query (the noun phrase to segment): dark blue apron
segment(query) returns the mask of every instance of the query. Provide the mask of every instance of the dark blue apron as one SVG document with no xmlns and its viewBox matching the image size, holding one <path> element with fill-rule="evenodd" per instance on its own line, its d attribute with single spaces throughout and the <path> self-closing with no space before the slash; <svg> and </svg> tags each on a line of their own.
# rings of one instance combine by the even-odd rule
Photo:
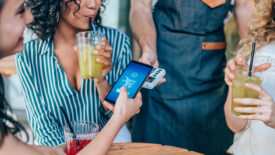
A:
<svg viewBox="0 0 275 155">
<path fill-rule="evenodd" d="M 230 1 L 228 0 L 223 4 L 213 9 L 200 0 L 159 0 L 156 6 L 153 14 L 157 32 L 157 50 L 159 63 L 161 68 L 165 68 L 167 72 L 167 82 L 153 90 L 143 90 L 143 100 L 144 104 L 140 114 L 133 119 L 132 137 L 134 142 L 146 142 L 177 146 L 207 154 L 215 154 L 219 155 L 224 154 L 231 144 L 233 140 L 233 134 L 226 125 L 223 107 L 227 96 L 227 88 L 224 82 L 224 78 L 223 69 L 226 63 L 225 52 L 225 48 L 217 49 L 209 49 L 203 50 L 203 44 L 208 43 L 225 42 L 225 38 L 223 28 L 223 21 L 230 8 Z"/>
</svg>

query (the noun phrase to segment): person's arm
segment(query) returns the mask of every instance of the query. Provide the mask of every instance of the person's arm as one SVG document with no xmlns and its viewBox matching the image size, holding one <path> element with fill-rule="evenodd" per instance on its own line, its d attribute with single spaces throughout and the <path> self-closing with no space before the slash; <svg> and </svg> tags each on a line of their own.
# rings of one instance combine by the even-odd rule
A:
<svg viewBox="0 0 275 155">
<path fill-rule="evenodd" d="M 92 154 L 101 155 L 105 155 L 111 146 L 113 142 L 119 131 L 125 122 L 124 122 L 118 117 L 114 115 L 113 115 L 106 125 L 105 126 L 101 131 L 97 137 L 88 145 L 82 150 L 79 153 L 79 155 L 85 155 Z"/>
<path fill-rule="evenodd" d="M 225 103 L 224 108 L 225 116 L 228 127 L 234 132 L 236 133 L 241 131 L 246 127 L 247 123 L 247 121 L 246 120 L 242 120 L 233 116 L 232 115 L 231 104 L 232 106 L 232 82 L 235 77 L 235 75 L 234 75 L 237 68 L 237 67 L 241 66 L 244 67 L 248 67 L 248 66 L 244 57 L 240 55 L 237 55 L 237 56 L 229 61 L 228 62 L 224 72 L 225 72 L 225 81 L 229 88 L 227 99 Z"/>
<path fill-rule="evenodd" d="M 232 115 L 231 107 L 232 103 L 232 87 L 230 87 L 229 90 L 227 99 L 225 104 L 224 107 L 225 116 L 227 124 L 230 129 L 231 130 L 235 133 L 242 131 L 246 126 L 247 124 L 247 120 L 243 120 L 235 117 Z"/>
<path fill-rule="evenodd" d="M 109 83 L 112 85 L 116 82 L 126 67 L 130 62 L 132 59 L 132 54 L 130 40 L 126 35 L 120 32 L 118 32 L 116 36 L 117 39 L 121 40 L 121 42 L 117 42 L 117 44 L 113 46 L 115 46 L 117 50 L 114 54 L 113 52 L 113 60 L 112 71 L 107 75 L 108 79 L 108 85 Z M 102 115 L 103 114 L 105 117 L 105 119 L 103 119 L 103 124 L 107 123 L 108 119 L 111 117 L 112 113 L 108 107 L 110 107 L 110 105 L 107 105 L 103 104 L 103 108 L 101 105 L 100 110 Z M 104 103 L 104 100 L 105 96 L 106 96 L 110 89 L 109 87 L 108 91 L 105 87 L 106 94 L 103 99 L 102 103 Z M 122 45 L 121 43 L 122 41 Z"/>
<path fill-rule="evenodd" d="M 157 51 L 156 46 L 156 30 L 155 25 L 153 20 L 152 9 L 152 0 L 131 0 L 130 19 L 130 23 L 134 36 L 139 44 L 141 48 L 142 52 L 142 56 L 141 61 L 149 64 L 155 66 L 153 67 L 158 67 Z"/>
<path fill-rule="evenodd" d="M 255 1 L 253 0 L 235 0 L 235 7 L 234 11 L 236 24 L 239 36 L 241 37 L 239 38 L 244 38 L 246 35 L 248 31 L 248 25 L 253 15 L 256 11 L 255 5 Z"/>
<path fill-rule="evenodd" d="M 132 54 L 129 39 L 125 34 L 119 33 L 119 36 L 121 40 L 125 40 L 123 44 L 116 52 L 120 53 L 114 58 L 114 62 L 112 62 L 112 55 L 113 49 L 110 45 L 107 39 L 103 39 L 105 45 L 102 47 L 96 49 L 100 50 L 104 50 L 106 52 L 99 52 L 95 55 L 99 55 L 104 57 L 104 59 L 97 60 L 97 61 L 105 65 L 102 75 L 103 74 L 102 78 L 93 79 L 97 88 L 101 102 L 103 103 L 105 98 L 107 94 L 110 90 L 111 89 L 111 85 L 109 84 L 113 84 L 118 78 L 118 77 L 123 71 L 126 67 L 128 63 L 132 60 Z M 114 79 L 112 83 L 109 79 L 109 82 L 106 77 L 113 69 L 113 71 L 111 76 L 116 78 Z M 119 44 L 115 46 L 118 48 Z"/>
<path fill-rule="evenodd" d="M 104 42 L 104 45 L 99 45 L 95 48 L 98 48 L 96 49 L 102 52 L 100 52 L 96 51 L 95 55 L 99 55 L 99 56 L 103 57 L 103 59 L 99 59 L 95 60 L 99 63 L 102 63 L 104 66 L 104 68 L 102 72 L 102 76 L 103 77 L 94 79 L 95 85 L 96 85 L 99 96 L 102 103 L 104 102 L 104 99 L 107 94 L 111 88 L 111 87 L 107 79 L 106 78 L 107 74 L 112 70 L 112 53 L 113 49 L 109 44 L 108 40 L 104 38 L 102 41 Z"/>
<path fill-rule="evenodd" d="M 31 127 L 34 134 L 35 141 L 40 145 L 54 146 L 63 144 L 64 143 L 63 128 L 56 122 L 58 122 L 51 113 L 46 105 L 44 100 L 42 99 L 40 94 L 38 91 L 34 81 L 34 78 L 30 69 L 29 64 L 27 60 L 29 60 L 22 54 L 18 54 L 16 57 L 16 65 L 21 85 L 22 86 L 26 105 L 27 116 L 29 121 L 30 128 Z"/>
<path fill-rule="evenodd" d="M 99 80 L 94 80 L 95 82 L 96 87 L 100 98 L 101 102 L 104 102 L 104 100 L 107 94 L 111 88 L 111 87 L 106 78 L 103 78 Z"/>
<path fill-rule="evenodd" d="M 138 93 L 135 99 L 130 99 L 128 96 L 127 90 L 124 86 L 122 89 L 121 87 L 120 95 L 113 110 L 114 110 L 114 113 L 109 121 L 101 131 L 97 137 L 89 144 L 82 150 L 77 154 L 82 155 L 94 154 L 99 155 L 105 155 L 108 151 L 112 144 L 114 139 L 118 133 L 123 124 L 127 121 L 134 115 L 138 113 L 140 108 L 142 104 L 142 98 L 140 93 Z"/>
<path fill-rule="evenodd" d="M 233 116 L 232 115 L 231 107 L 232 103 L 232 82 L 235 77 L 235 72 L 238 67 L 248 68 L 249 67 L 245 59 L 242 55 L 237 55 L 236 57 L 232 59 L 228 62 L 224 72 L 225 72 L 225 81 L 228 86 L 229 86 L 229 90 L 226 102 L 224 106 L 224 110 L 227 124 L 230 129 L 234 132 L 236 133 L 241 131 L 245 128 L 247 124 L 247 120 L 238 118 L 236 118 Z M 253 68 L 255 69 L 252 70 L 257 71 L 262 71 L 268 69 L 270 66 L 270 64 L 263 64 L 261 65 Z"/>
<path fill-rule="evenodd" d="M 12 135 L 10 134 L 8 134 L 5 138 L 3 143 L 0 147 L 0 154 L 7 155 L 29 155 L 65 155 L 64 149 L 60 147 L 52 147 L 36 146 L 28 145 L 22 142 Z"/>
</svg>

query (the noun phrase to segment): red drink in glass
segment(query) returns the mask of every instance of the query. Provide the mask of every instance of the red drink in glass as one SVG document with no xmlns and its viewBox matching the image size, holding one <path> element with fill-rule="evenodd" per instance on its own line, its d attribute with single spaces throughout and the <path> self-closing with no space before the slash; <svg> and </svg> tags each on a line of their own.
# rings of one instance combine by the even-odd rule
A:
<svg viewBox="0 0 275 155">
<path fill-rule="evenodd" d="M 88 121 L 73 121 L 72 120 L 71 125 L 75 133 L 74 135 L 70 130 L 66 124 L 64 128 L 64 129 L 66 145 L 66 151 L 67 155 L 75 155 L 82 149 L 91 142 L 93 138 L 95 138 L 99 131 L 99 126 L 95 123 Z"/>
<path fill-rule="evenodd" d="M 74 155 L 78 152 L 84 147 L 92 140 L 90 139 L 80 139 L 82 140 L 73 140 L 67 144 L 66 149 L 66 151 L 67 155 Z M 77 141 L 78 141 L 78 145 L 77 146 Z"/>
</svg>

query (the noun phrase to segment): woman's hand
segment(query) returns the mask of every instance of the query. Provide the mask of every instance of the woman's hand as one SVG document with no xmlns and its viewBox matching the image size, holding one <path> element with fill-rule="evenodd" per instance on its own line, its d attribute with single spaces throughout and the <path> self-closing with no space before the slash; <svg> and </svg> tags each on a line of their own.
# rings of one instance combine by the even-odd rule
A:
<svg viewBox="0 0 275 155">
<path fill-rule="evenodd" d="M 96 78 L 94 79 L 96 83 L 99 80 L 104 80 L 106 79 L 106 75 L 112 70 L 112 53 L 113 49 L 109 44 L 108 40 L 105 38 L 102 39 L 102 40 L 104 44 L 101 44 L 96 46 L 96 50 L 93 54 L 100 56 L 102 56 L 102 58 L 98 58 L 95 60 L 99 63 L 103 64 L 104 66 L 102 73 L 102 77 L 100 78 Z"/>
<path fill-rule="evenodd" d="M 248 65 L 246 62 L 245 58 L 241 55 L 237 55 L 234 59 L 229 60 L 226 67 L 224 71 L 225 73 L 225 81 L 228 86 L 232 86 L 232 82 L 235 77 L 235 75 L 234 75 L 237 68 L 242 67 L 247 68 L 247 70 L 249 66 Z"/>
<path fill-rule="evenodd" d="M 235 71 L 239 68 L 243 68 L 248 70 L 249 69 L 249 65 L 247 63 L 245 59 L 242 55 L 238 55 L 233 59 L 232 59 L 228 62 L 226 67 L 224 71 L 225 73 L 225 81 L 228 86 L 232 86 L 232 82 L 235 77 Z M 271 65 L 270 63 L 265 63 L 253 68 L 253 72 L 260 72 L 268 69 L 272 66 Z"/>
<path fill-rule="evenodd" d="M 261 99 L 243 98 L 237 98 L 234 100 L 236 103 L 248 106 L 252 106 L 250 107 L 236 107 L 235 110 L 237 112 L 251 114 L 249 115 L 241 115 L 238 117 L 244 120 L 258 120 L 262 121 L 268 126 L 275 128 L 275 104 L 273 99 L 271 95 L 270 95 L 266 92 L 260 87 L 256 85 L 252 84 L 246 84 L 246 87 L 257 92 L 261 97 Z"/>
<path fill-rule="evenodd" d="M 102 104 L 106 107 L 112 111 L 113 111 L 115 116 L 120 119 L 124 122 L 128 121 L 128 120 L 136 114 L 138 114 L 142 105 L 142 96 L 140 92 L 138 92 L 138 93 L 134 99 L 129 98 L 128 95 L 127 89 L 124 87 L 123 86 L 120 90 L 120 94 L 116 102 L 115 107 L 106 101 Z"/>
</svg>

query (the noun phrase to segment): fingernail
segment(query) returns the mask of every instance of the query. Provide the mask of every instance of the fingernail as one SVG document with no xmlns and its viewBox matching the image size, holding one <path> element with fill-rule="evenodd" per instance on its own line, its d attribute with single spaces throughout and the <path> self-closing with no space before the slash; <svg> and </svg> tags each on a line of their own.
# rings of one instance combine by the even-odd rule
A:
<svg viewBox="0 0 275 155">
<path fill-rule="evenodd" d="M 101 62 L 101 59 L 98 58 L 95 60 Z"/>
<path fill-rule="evenodd" d="M 237 111 L 241 109 L 239 107 L 235 107 L 234 110 Z"/>
<path fill-rule="evenodd" d="M 95 54 L 99 54 L 99 52 L 97 51 L 92 52 Z"/>
<path fill-rule="evenodd" d="M 101 45 L 97 45 L 96 48 L 101 48 Z"/>
</svg>

